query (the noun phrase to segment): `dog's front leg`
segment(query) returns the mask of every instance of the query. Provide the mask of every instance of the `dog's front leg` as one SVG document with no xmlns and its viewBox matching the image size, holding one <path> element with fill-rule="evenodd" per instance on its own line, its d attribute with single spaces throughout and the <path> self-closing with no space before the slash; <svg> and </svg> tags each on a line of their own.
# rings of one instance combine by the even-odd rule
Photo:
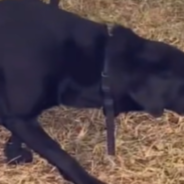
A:
<svg viewBox="0 0 184 184">
<path fill-rule="evenodd" d="M 63 150 L 60 147 L 58 143 L 51 139 L 45 131 L 41 128 L 36 121 L 36 119 L 26 120 L 19 118 L 14 117 L 16 118 L 8 118 L 4 120 L 4 124 L 6 127 L 8 129 L 17 136 L 31 148 L 41 156 L 46 159 L 52 164 L 57 167 L 57 168 L 64 177 L 66 179 L 76 184 L 102 184 L 104 183 L 95 178 L 89 174 L 80 166 L 78 162 Z"/>
</svg>

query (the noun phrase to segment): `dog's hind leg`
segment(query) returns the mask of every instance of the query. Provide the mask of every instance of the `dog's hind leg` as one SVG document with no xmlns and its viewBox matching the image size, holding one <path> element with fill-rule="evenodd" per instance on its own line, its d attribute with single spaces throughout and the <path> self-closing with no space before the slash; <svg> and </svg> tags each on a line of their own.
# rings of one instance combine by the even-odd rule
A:
<svg viewBox="0 0 184 184">
<path fill-rule="evenodd" d="M 25 146 L 24 148 L 22 144 L 22 141 L 16 135 L 12 134 L 8 140 L 5 145 L 4 152 L 4 153 L 6 157 L 6 161 L 8 164 L 15 165 L 19 164 L 32 162 L 33 158 L 31 151 Z"/>
</svg>

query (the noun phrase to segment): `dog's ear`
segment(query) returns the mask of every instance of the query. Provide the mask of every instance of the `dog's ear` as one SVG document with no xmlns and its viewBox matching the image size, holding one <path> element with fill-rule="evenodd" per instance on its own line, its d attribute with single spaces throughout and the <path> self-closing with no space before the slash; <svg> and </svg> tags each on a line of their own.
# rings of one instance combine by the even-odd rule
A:
<svg viewBox="0 0 184 184">
<path fill-rule="evenodd" d="M 119 67 L 125 69 L 131 67 L 132 69 L 132 65 L 137 65 L 138 62 L 136 56 L 141 52 L 143 47 L 144 47 L 144 39 L 139 36 L 135 33 L 129 28 L 124 27 L 119 25 L 115 25 L 112 29 L 111 32 L 112 36 L 109 38 L 107 46 L 107 52 L 110 59 L 111 60 L 112 60 L 114 66 L 117 65 L 118 65 L 118 69 Z"/>
<path fill-rule="evenodd" d="M 145 40 L 135 33 L 129 28 L 124 27 L 119 25 L 115 25 L 112 29 L 111 34 L 112 32 L 112 36 L 109 38 L 107 46 L 108 48 L 107 54 L 111 64 L 112 71 L 115 71 L 115 73 L 111 75 L 117 76 L 117 74 L 120 79 L 120 75 L 124 76 L 122 77 L 123 79 L 126 72 L 131 73 L 138 68 L 140 68 L 141 63 L 139 61 L 137 56 L 141 53 L 144 47 L 144 44 Z"/>
<path fill-rule="evenodd" d="M 149 64 L 154 64 L 158 63 L 162 60 L 167 56 L 167 50 L 166 52 L 167 47 L 166 45 L 160 42 L 159 42 L 148 40 L 147 39 L 144 45 L 144 48 L 142 50 L 138 55 L 139 60 L 143 62 L 148 64 L 151 63 Z"/>
<path fill-rule="evenodd" d="M 125 51 L 127 54 L 128 52 L 132 53 L 137 50 L 138 50 L 142 47 L 143 43 L 143 39 L 136 34 L 132 29 L 118 25 L 114 25 L 111 32 L 112 34 L 112 41 L 113 39 L 115 43 L 116 41 L 116 48 L 118 48 L 122 51 Z"/>
</svg>

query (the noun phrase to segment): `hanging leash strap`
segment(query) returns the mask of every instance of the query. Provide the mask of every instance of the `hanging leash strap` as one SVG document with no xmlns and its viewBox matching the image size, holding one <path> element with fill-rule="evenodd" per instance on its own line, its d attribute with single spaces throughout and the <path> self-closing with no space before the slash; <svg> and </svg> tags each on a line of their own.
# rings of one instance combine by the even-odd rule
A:
<svg viewBox="0 0 184 184">
<path fill-rule="evenodd" d="M 108 67 L 106 67 L 108 61 L 106 59 L 104 69 L 102 73 L 102 85 L 103 99 L 104 105 L 103 103 L 104 112 L 106 120 L 107 136 L 107 151 L 109 155 L 115 155 L 115 137 L 114 132 L 115 134 L 114 114 L 114 103 L 113 99 L 111 95 L 111 90 L 109 82 L 109 76 L 107 71 Z"/>
<path fill-rule="evenodd" d="M 109 155 L 115 155 L 115 127 L 114 120 L 115 116 L 114 111 L 114 102 L 111 91 L 111 86 L 109 78 L 110 78 L 109 73 L 109 61 L 107 52 L 105 52 L 105 59 L 102 74 L 101 73 L 102 81 L 102 85 L 103 99 L 104 105 L 103 103 L 103 108 L 106 120 L 107 136 L 107 151 Z M 112 36 L 111 34 L 110 36 Z"/>
</svg>

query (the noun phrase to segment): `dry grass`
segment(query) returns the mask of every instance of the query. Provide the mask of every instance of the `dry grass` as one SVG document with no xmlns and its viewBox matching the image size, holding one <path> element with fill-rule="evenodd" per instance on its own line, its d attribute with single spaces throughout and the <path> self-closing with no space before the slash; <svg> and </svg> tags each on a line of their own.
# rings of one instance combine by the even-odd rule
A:
<svg viewBox="0 0 184 184">
<path fill-rule="evenodd" d="M 67 109 L 63 107 L 57 107 L 45 112 L 40 118 L 47 132 L 58 141 L 59 141 L 63 148 L 75 157 L 88 171 L 109 184 L 184 184 L 184 118 L 180 117 L 172 112 L 165 112 L 162 118 L 156 120 L 145 114 L 130 113 L 125 115 L 118 116 L 116 136 L 117 156 L 113 158 L 106 155 L 106 143 L 105 138 L 106 134 L 103 117 L 100 110 L 85 110 L 81 111 L 74 109 Z M 184 46 L 184 1 L 180 0 L 106 0 L 61 0 L 60 5 L 68 11 L 72 11 L 95 21 L 117 22 L 132 28 L 141 35 L 150 38 L 167 42 L 175 45 L 182 49 Z M 44 160 L 35 154 L 34 163 L 15 167 L 3 164 L 4 158 L 2 153 L 3 145 L 10 133 L 1 128 L 0 133 L 1 137 L 0 141 L 0 184 L 62 184 L 66 182 L 59 175 L 57 171 Z"/>
</svg>

